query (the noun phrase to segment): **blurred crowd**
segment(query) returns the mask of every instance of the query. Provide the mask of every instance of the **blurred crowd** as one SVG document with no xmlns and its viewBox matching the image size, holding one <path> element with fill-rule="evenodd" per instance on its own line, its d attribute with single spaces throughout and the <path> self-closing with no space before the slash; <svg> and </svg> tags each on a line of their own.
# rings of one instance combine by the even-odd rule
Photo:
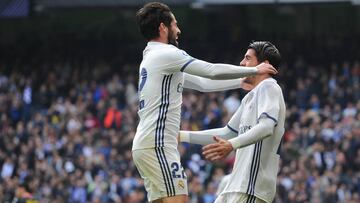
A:
<svg viewBox="0 0 360 203">
<path fill-rule="evenodd" d="M 146 192 L 131 157 L 131 147 L 138 120 L 137 113 L 138 106 L 137 95 L 137 65 L 130 64 L 120 68 L 114 68 L 105 63 L 97 63 L 91 67 L 87 64 L 62 63 L 43 64 L 33 70 L 16 67 L 0 66 L 0 202 L 58 202 L 81 203 L 91 202 L 138 203 L 146 202 Z M 276 78 L 282 86 L 287 107 L 286 131 L 284 135 L 281 150 L 281 160 L 275 203 L 324 202 L 360 202 L 360 62 L 356 61 L 318 65 L 309 64 L 299 56 L 292 64 L 284 64 Z M 182 120 L 181 129 L 188 130 L 200 130 L 224 126 L 241 103 L 241 98 L 247 93 L 242 90 L 236 90 L 212 93 L 201 93 L 186 89 L 183 94 Z M 215 200 L 217 189 L 222 178 L 230 172 L 235 158 L 233 153 L 224 162 L 208 163 L 201 155 L 201 145 L 180 144 L 179 148 L 188 178 L 190 203 L 210 203 Z"/>
</svg>

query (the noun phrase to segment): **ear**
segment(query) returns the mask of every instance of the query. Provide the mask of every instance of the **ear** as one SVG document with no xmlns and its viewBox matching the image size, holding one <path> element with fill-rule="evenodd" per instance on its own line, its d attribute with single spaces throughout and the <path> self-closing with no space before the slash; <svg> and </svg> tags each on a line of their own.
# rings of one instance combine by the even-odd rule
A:
<svg viewBox="0 0 360 203">
<path fill-rule="evenodd" d="M 167 25 L 166 27 L 165 24 L 161 22 L 159 26 L 159 33 L 166 32 L 168 28 L 167 29 Z"/>
</svg>

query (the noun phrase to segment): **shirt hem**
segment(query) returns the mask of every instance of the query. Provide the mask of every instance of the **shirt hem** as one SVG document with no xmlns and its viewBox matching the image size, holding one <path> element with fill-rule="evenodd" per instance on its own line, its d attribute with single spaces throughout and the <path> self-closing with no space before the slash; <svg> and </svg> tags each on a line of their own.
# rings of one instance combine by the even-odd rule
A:
<svg viewBox="0 0 360 203">
<path fill-rule="evenodd" d="M 262 195 L 258 193 L 255 193 L 254 195 L 255 197 L 260 199 L 268 203 L 272 203 L 272 200 L 266 198 Z M 241 193 L 249 195 L 252 195 L 250 194 L 249 194 L 243 191 L 237 190 L 233 190 L 231 191 L 223 191 L 222 194 L 231 193 Z"/>
</svg>

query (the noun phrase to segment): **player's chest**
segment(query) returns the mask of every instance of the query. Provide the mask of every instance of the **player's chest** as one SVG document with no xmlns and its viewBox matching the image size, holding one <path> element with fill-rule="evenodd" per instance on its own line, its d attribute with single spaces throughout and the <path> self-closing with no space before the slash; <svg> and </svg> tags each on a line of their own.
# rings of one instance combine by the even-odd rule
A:
<svg viewBox="0 0 360 203">
<path fill-rule="evenodd" d="M 242 109 L 240 119 L 240 125 L 243 126 L 253 126 L 255 123 L 256 125 L 257 115 L 257 101 L 254 93 L 250 92 L 242 101 Z"/>
</svg>

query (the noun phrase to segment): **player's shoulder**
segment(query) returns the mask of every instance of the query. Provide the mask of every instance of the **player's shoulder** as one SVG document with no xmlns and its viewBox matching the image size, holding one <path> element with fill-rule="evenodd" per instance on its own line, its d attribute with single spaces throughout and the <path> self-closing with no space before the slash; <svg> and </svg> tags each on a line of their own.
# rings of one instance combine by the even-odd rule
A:
<svg viewBox="0 0 360 203">
<path fill-rule="evenodd" d="M 268 78 L 264 80 L 259 83 L 258 88 L 257 88 L 259 92 L 267 91 L 276 92 L 280 93 L 282 91 L 281 88 L 275 79 L 271 78 Z"/>
<path fill-rule="evenodd" d="M 160 43 L 150 43 L 152 44 L 148 44 L 149 48 L 151 51 L 152 58 L 153 57 L 155 57 L 161 60 L 168 61 L 181 60 L 190 56 L 183 50 L 175 46 L 170 44 Z"/>
<path fill-rule="evenodd" d="M 270 77 L 268 78 L 267 78 L 260 82 L 260 85 L 265 86 L 272 86 L 276 87 L 274 86 L 278 87 L 279 86 L 277 82 L 274 78 Z"/>
<path fill-rule="evenodd" d="M 173 45 L 168 44 L 166 50 L 164 50 L 164 54 L 163 55 L 172 61 L 179 60 L 183 60 L 184 58 L 188 58 L 189 56 L 184 50 L 180 49 L 177 47 Z"/>
</svg>

